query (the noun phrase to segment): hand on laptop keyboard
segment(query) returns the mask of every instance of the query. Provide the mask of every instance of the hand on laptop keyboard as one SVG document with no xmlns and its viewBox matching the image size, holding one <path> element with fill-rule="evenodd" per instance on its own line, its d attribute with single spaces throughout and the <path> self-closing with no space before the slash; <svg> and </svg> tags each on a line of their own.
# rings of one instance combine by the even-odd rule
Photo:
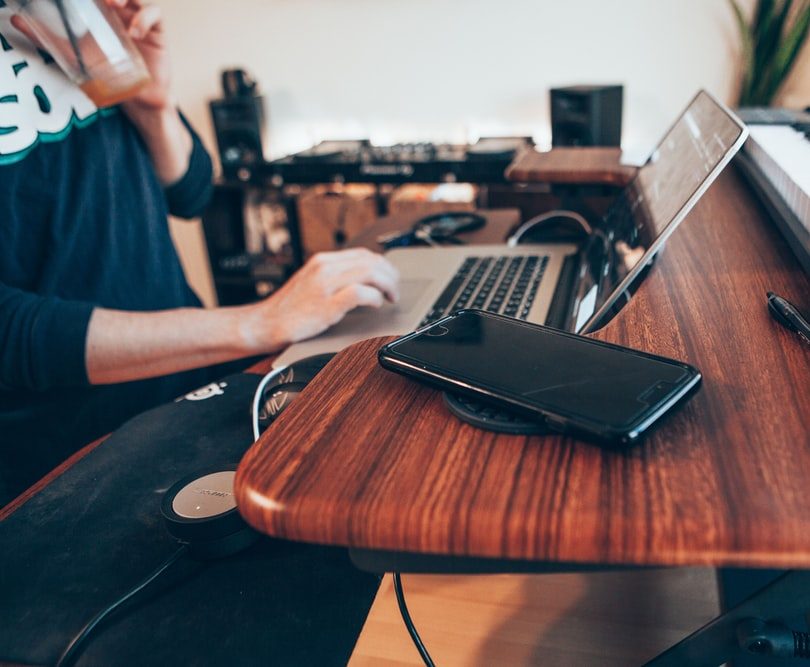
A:
<svg viewBox="0 0 810 667">
<path fill-rule="evenodd" d="M 399 298 L 399 272 L 384 256 L 359 248 L 315 255 L 274 294 L 260 303 L 243 307 L 246 316 L 242 319 L 241 333 L 249 339 L 250 346 L 257 354 L 275 351 L 295 342 L 315 336 L 341 320 L 350 311 L 359 306 L 381 307 L 385 301 L 396 302 Z"/>
</svg>

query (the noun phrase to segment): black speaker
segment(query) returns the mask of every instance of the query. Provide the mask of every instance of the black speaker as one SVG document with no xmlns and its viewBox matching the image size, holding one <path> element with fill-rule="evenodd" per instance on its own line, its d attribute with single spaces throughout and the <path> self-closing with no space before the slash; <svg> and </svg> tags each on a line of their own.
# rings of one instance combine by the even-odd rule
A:
<svg viewBox="0 0 810 667">
<path fill-rule="evenodd" d="M 243 70 L 226 70 L 222 75 L 224 98 L 211 101 L 210 108 L 218 146 L 223 175 L 227 178 L 237 178 L 245 181 L 250 179 L 254 167 L 263 161 L 264 151 L 262 136 L 266 119 L 265 112 L 264 97 L 257 93 L 256 85 Z"/>
<path fill-rule="evenodd" d="M 621 138 L 623 86 L 619 85 L 601 86 L 587 86 L 583 85 L 552 89 L 550 93 L 552 137 L 552 146 L 620 146 Z"/>
</svg>

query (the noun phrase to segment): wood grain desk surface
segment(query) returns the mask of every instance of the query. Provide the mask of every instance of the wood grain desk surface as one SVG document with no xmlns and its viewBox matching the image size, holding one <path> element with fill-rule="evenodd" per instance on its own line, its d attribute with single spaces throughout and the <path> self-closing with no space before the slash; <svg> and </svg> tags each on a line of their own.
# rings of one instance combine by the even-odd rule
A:
<svg viewBox="0 0 810 667">
<path fill-rule="evenodd" d="M 555 148 L 550 151 L 527 150 L 521 153 L 506 170 L 507 179 L 520 182 L 541 182 L 553 184 L 597 184 L 623 186 L 630 182 L 638 170 L 634 167 L 619 164 L 621 148 L 575 147 L 573 148 Z"/>
<path fill-rule="evenodd" d="M 648 565 L 688 564 L 795 567 L 810 567 L 810 348 L 770 319 L 765 303 L 765 290 L 774 290 L 810 310 L 810 282 L 732 167 L 721 176 L 676 233 L 631 303 L 594 337 L 685 360 L 703 370 L 704 384 L 700 392 L 639 446 L 625 452 L 608 451 L 566 436 L 500 436 L 464 425 L 446 412 L 438 392 L 378 368 L 375 355 L 383 340 L 364 342 L 339 354 L 246 455 L 237 473 L 236 488 L 241 512 L 256 529 L 279 537 L 369 549 L 567 562 Z"/>
</svg>

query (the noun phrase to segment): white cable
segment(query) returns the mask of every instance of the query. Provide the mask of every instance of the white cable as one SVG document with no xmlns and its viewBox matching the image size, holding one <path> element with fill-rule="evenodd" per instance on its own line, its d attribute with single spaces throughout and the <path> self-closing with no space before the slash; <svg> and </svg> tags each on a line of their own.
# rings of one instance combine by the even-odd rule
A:
<svg viewBox="0 0 810 667">
<path fill-rule="evenodd" d="M 588 235 L 592 234 L 593 230 L 585 218 L 575 211 L 563 210 L 553 210 L 548 212 L 534 217 L 522 224 L 507 240 L 507 247 L 516 247 L 524 234 L 531 230 L 534 226 L 553 218 L 558 217 L 570 218 L 578 222 L 582 228 Z"/>
<path fill-rule="evenodd" d="M 266 386 L 273 380 L 277 378 L 289 369 L 288 365 L 280 368 L 274 369 L 263 377 L 258 386 L 254 394 L 251 411 L 253 436 L 255 443 L 261 435 L 259 428 L 259 415 L 261 400 Z"/>
</svg>

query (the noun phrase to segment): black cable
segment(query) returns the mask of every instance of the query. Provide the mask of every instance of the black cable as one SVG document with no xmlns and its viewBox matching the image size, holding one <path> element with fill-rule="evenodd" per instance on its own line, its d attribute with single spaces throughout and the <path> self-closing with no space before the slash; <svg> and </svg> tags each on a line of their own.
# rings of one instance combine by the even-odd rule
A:
<svg viewBox="0 0 810 667">
<path fill-rule="evenodd" d="M 183 545 L 146 578 L 113 603 L 93 617 L 71 641 L 58 659 L 55 667 L 66 667 L 71 664 L 94 629 L 109 615 L 134 596 L 146 588 L 187 552 L 187 546 Z"/>
<path fill-rule="evenodd" d="M 810 659 L 810 633 L 806 632 L 793 631 L 794 647 L 794 657 L 799 658 Z"/>
<path fill-rule="evenodd" d="M 402 618 L 414 644 L 423 661 L 427 667 L 435 667 L 434 663 L 423 643 L 413 623 L 405 601 L 401 580 L 400 573 L 394 571 L 393 576 L 394 588 L 399 608 Z"/>
</svg>

